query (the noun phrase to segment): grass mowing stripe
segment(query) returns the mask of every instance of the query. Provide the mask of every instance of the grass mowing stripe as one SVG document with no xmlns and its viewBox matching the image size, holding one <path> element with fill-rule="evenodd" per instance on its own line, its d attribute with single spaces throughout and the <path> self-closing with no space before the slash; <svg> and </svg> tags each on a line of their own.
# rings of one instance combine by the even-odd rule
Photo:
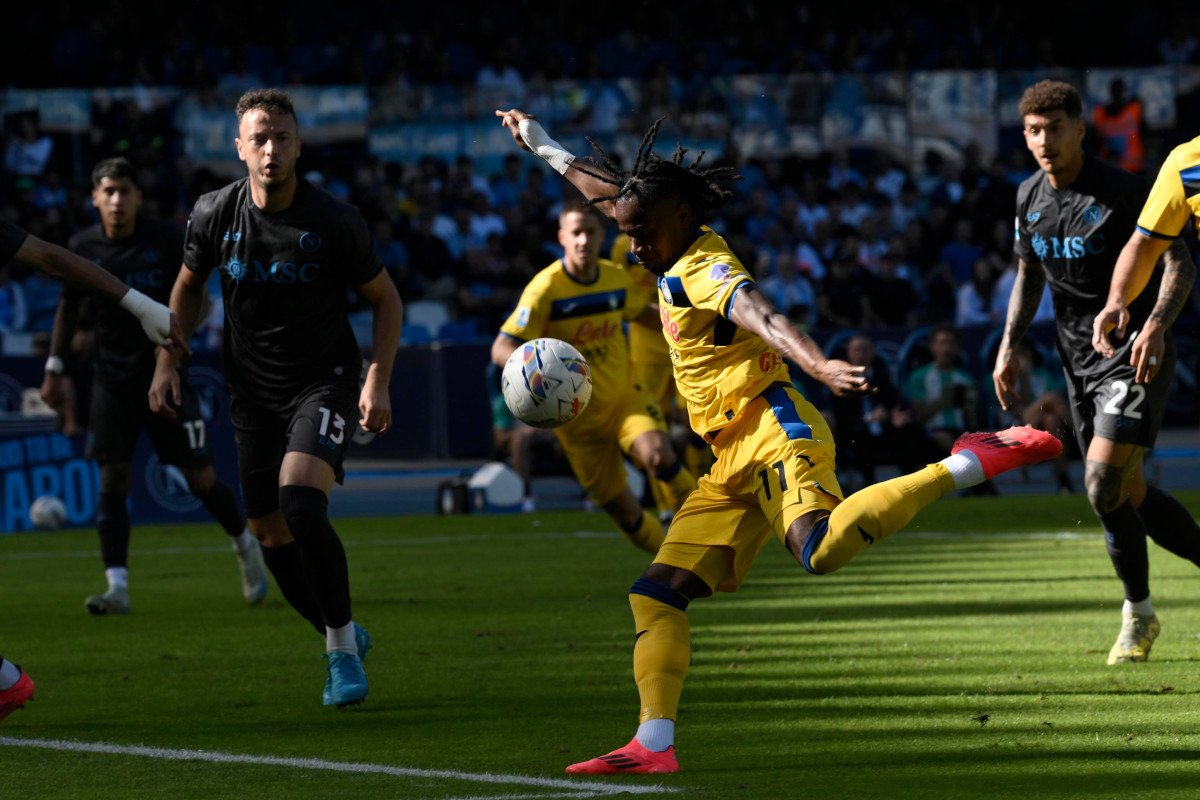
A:
<svg viewBox="0 0 1200 800">
<path fill-rule="evenodd" d="M 538 777 L 397 767 L 379 764 L 343 762 L 320 759 L 252 755 L 201 750 L 149 747 L 142 745 L 124 745 L 108 743 L 0 736 L 0 746 L 21 747 L 61 751 L 136 756 L 155 759 L 290 767 L 302 769 L 314 769 L 353 773 L 380 774 L 402 777 L 435 778 L 496 784 L 508 784 L 572 790 L 572 795 L 554 795 L 558 797 L 589 797 L 613 794 L 656 794 L 677 791 L 672 788 L 656 785 L 633 784 L 617 785 Z M 521 795 L 527 797 L 547 795 Z"/>
</svg>

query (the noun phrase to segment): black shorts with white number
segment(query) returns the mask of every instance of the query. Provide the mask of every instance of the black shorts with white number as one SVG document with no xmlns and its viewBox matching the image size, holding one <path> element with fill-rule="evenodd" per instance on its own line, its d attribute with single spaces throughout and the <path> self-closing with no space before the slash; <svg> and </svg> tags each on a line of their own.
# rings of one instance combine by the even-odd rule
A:
<svg viewBox="0 0 1200 800">
<path fill-rule="evenodd" d="M 148 402 L 149 381 L 113 384 L 98 380 L 93 383 L 86 451 L 87 457 L 102 463 L 127 463 L 132 461 L 135 447 L 142 428 L 146 429 L 160 462 L 184 468 L 197 468 L 210 465 L 212 461 L 206 426 L 197 394 L 184 378 L 180 381 L 182 403 L 176 409 L 176 418 L 168 418 L 150 412 Z"/>
<path fill-rule="evenodd" d="M 1099 437 L 1120 443 L 1133 444 L 1148 448 L 1153 447 L 1162 422 L 1169 388 L 1173 379 L 1176 356 L 1173 340 L 1168 338 L 1160 367 L 1150 382 L 1145 384 L 1135 383 L 1136 369 L 1126 361 L 1099 375 L 1081 376 L 1066 375 L 1068 392 L 1074 425 L 1082 450 L 1085 454 L 1092 438 Z"/>
<path fill-rule="evenodd" d="M 336 480 L 341 483 L 344 477 L 343 460 L 359 417 L 357 382 L 344 381 L 336 384 L 322 384 L 310 388 L 286 411 L 282 412 L 248 403 L 235 396 L 230 404 L 238 452 L 238 469 L 248 518 L 260 518 L 278 509 L 279 474 L 284 453 L 299 452 L 319 457 L 333 468 Z"/>
</svg>

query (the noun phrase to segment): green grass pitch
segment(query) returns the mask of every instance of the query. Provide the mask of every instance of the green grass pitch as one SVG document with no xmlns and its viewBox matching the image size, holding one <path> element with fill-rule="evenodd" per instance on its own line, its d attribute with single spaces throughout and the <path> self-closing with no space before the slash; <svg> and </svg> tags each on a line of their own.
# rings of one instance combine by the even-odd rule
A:
<svg viewBox="0 0 1200 800">
<path fill-rule="evenodd" d="M 835 576 L 808 577 L 778 544 L 767 545 L 742 591 L 691 604 L 694 654 L 680 713 L 678 775 L 579 780 L 565 777 L 562 767 L 626 743 L 636 726 L 637 697 L 631 674 L 632 624 L 625 593 L 649 559 L 616 536 L 604 515 L 563 512 L 513 516 L 339 520 L 351 565 L 356 618 L 372 632 L 376 646 L 365 666 L 372 686 L 365 705 L 340 711 L 320 705 L 323 642 L 273 591 L 264 607 L 244 606 L 228 541 L 213 525 L 136 529 L 131 558 L 131 616 L 89 618 L 81 601 L 104 583 L 93 531 L 0 537 L 0 593 L 5 611 L 0 651 L 25 667 L 38 684 L 36 700 L 0 724 L 0 798 L 355 798 L 601 797 L 625 791 L 688 798 L 1188 798 L 1200 795 L 1200 578 L 1195 567 L 1151 545 L 1152 584 L 1163 631 L 1147 664 L 1107 667 L 1104 659 L 1118 629 L 1121 595 L 1099 529 L 1081 496 L 950 499 L 925 510 L 908 530 L 876 545 Z M 1200 513 L 1200 492 L 1180 493 L 1194 513 Z"/>
</svg>

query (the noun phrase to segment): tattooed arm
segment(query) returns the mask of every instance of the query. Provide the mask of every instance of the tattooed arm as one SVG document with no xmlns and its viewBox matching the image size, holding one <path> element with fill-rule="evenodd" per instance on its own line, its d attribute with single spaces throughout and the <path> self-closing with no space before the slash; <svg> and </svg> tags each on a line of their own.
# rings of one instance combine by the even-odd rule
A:
<svg viewBox="0 0 1200 800">
<path fill-rule="evenodd" d="M 1156 303 L 1142 331 L 1138 332 L 1130 357 L 1138 382 L 1149 382 L 1161 365 L 1165 334 L 1180 312 L 1190 293 L 1196 279 L 1196 268 L 1181 238 L 1170 242 L 1135 231 L 1123 249 L 1116 264 L 1106 305 L 1096 317 L 1093 330 L 1093 347 L 1103 356 L 1112 357 L 1115 351 L 1108 337 L 1109 331 L 1114 331 L 1118 337 L 1123 337 L 1129 318 L 1127 307 L 1146 287 L 1161 255 L 1164 269 Z"/>
<path fill-rule="evenodd" d="M 1002 408 L 1008 410 L 1013 401 L 1019 403 L 1024 401 L 1016 389 L 1020 371 L 1020 362 L 1014 351 L 1028 329 L 1037 311 L 1046 281 L 1045 273 L 1040 263 L 1030 264 L 1018 258 L 1018 270 L 1009 301 L 1007 318 L 993 373 L 996 394 Z"/>
</svg>

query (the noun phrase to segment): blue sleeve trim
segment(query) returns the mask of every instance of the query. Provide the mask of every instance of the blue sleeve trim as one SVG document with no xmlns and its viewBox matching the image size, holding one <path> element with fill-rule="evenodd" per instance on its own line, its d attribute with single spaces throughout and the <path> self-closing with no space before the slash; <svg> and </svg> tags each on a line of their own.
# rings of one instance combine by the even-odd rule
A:
<svg viewBox="0 0 1200 800">
<path fill-rule="evenodd" d="M 752 287 L 757 288 L 756 284 L 749 278 L 745 278 L 731 290 L 727 299 L 721 312 L 722 316 L 728 318 L 731 310 L 734 299 L 741 290 L 748 287 Z"/>
<path fill-rule="evenodd" d="M 1172 235 L 1162 234 L 1143 227 L 1141 225 L 1136 226 L 1136 230 L 1152 238 L 1169 241 L 1173 241 L 1179 238 L 1179 234 Z"/>
<path fill-rule="evenodd" d="M 527 340 L 504 331 L 500 331 L 500 334 L 509 338 L 513 340 L 519 344 L 524 344 Z"/>
</svg>

